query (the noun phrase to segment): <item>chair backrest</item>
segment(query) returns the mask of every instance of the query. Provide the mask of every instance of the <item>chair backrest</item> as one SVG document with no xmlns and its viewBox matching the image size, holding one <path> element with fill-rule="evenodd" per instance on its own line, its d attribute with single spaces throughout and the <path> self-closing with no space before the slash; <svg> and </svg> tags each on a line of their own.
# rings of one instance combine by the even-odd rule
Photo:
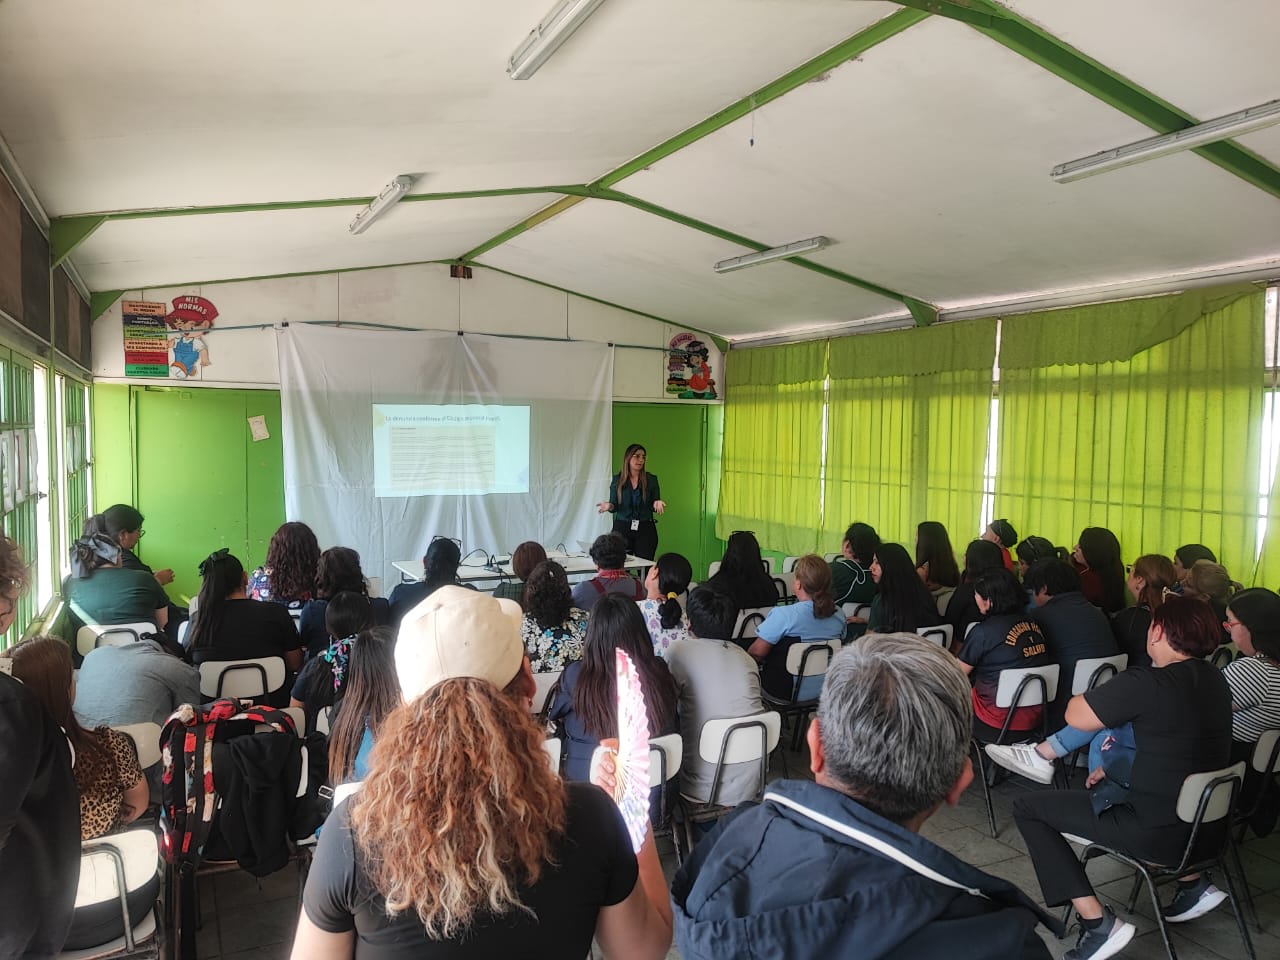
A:
<svg viewBox="0 0 1280 960">
<path fill-rule="evenodd" d="M 304 708 L 293 707 L 279 708 L 282 713 L 288 714 L 293 721 L 296 735 L 300 738 L 305 738 L 306 734 L 306 717 Z M 255 726 L 255 732 L 269 732 L 275 729 L 268 724 L 259 724 Z"/>
<path fill-rule="evenodd" d="M 1072 696 L 1082 694 L 1106 682 L 1127 668 L 1128 657 L 1125 653 L 1110 657 L 1090 658 L 1077 661 L 1072 682 Z"/>
<path fill-rule="evenodd" d="M 781 714 L 770 711 L 744 717 L 713 720 L 704 723 L 699 736 L 699 756 L 704 762 L 716 764 L 708 802 L 715 805 L 724 764 L 760 761 L 760 778 L 758 792 L 762 792 L 767 778 L 768 757 L 778 744 L 781 727 Z"/>
<path fill-rule="evenodd" d="M 827 553 L 823 555 L 824 558 L 829 564 L 842 554 L 832 552 L 834 553 Z"/>
<path fill-rule="evenodd" d="M 1229 815 L 1234 805 L 1235 795 L 1244 776 L 1245 762 L 1241 761 L 1229 767 L 1190 775 L 1185 779 L 1178 797 L 1176 809 L 1179 819 L 1188 823 L 1217 821 Z"/>
<path fill-rule="evenodd" d="M 333 789 L 333 804 L 335 807 L 341 802 L 359 791 L 363 786 L 363 781 L 355 781 L 353 782 L 337 785 Z"/>
<path fill-rule="evenodd" d="M 560 771 L 560 763 L 562 744 L 558 738 L 552 737 L 544 740 L 542 746 L 548 758 L 552 772 L 558 774 Z"/>
<path fill-rule="evenodd" d="M 316 723 L 315 728 L 317 732 L 327 736 L 331 731 L 331 714 L 333 707 L 322 707 L 316 714 Z"/>
<path fill-rule="evenodd" d="M 972 622 L 965 625 L 964 636 L 967 639 L 969 635 L 978 624 L 978 622 Z"/>
<path fill-rule="evenodd" d="M 286 676 L 286 666 L 283 658 L 277 656 L 241 660 L 219 661 L 205 661 L 199 665 L 201 695 L 210 698 L 251 698 L 263 696 L 282 687 Z"/>
<path fill-rule="evenodd" d="M 141 769 L 145 770 L 161 762 L 161 750 L 159 742 L 161 733 L 161 728 L 159 724 L 147 722 L 133 724 L 113 726 L 116 731 L 126 734 L 133 741 Z"/>
<path fill-rule="evenodd" d="M 1210 658 L 1210 662 L 1216 667 L 1220 669 L 1224 668 L 1234 660 L 1239 652 L 1233 642 L 1229 642 L 1218 647 L 1213 653 Z"/>
<path fill-rule="evenodd" d="M 1264 732 L 1256 744 L 1251 760 L 1252 769 L 1261 774 L 1270 774 L 1280 773 L 1280 730 L 1273 729 Z"/>
<path fill-rule="evenodd" d="M 714 577 L 719 571 L 722 565 L 722 561 L 710 561 L 708 568 L 708 579 Z"/>
<path fill-rule="evenodd" d="M 75 903 L 77 908 L 118 900 L 120 893 L 120 880 L 122 876 L 126 892 L 139 891 L 163 870 L 162 862 L 159 856 L 155 831 L 149 827 L 140 827 L 82 842 L 81 863 Z M 141 918 L 132 917 L 135 926 Z"/>
<path fill-rule="evenodd" d="M 77 631 L 76 642 L 77 650 L 81 656 L 85 656 L 98 646 L 121 646 L 141 640 L 144 634 L 153 634 L 159 632 L 155 624 L 148 622 L 133 622 L 122 624 L 108 625 L 86 624 Z"/>
<path fill-rule="evenodd" d="M 935 642 L 944 649 L 948 649 L 951 645 L 954 629 L 952 624 L 943 624 L 939 625 L 917 628 L 915 632 L 923 638 Z"/>
<path fill-rule="evenodd" d="M 552 688 L 561 678 L 563 670 L 534 674 L 535 692 L 532 703 L 532 712 L 536 715 L 542 713 L 549 695 Z"/>
<path fill-rule="evenodd" d="M 791 582 L 788 578 L 778 577 L 773 577 L 772 580 L 778 595 L 779 602 L 786 601 L 794 597 L 791 588 Z"/>
<path fill-rule="evenodd" d="M 177 642 L 184 650 L 187 649 L 187 639 L 191 625 L 191 619 L 183 620 L 178 626 L 177 631 Z"/>
<path fill-rule="evenodd" d="M 683 740 L 679 733 L 650 739 L 650 788 L 652 789 L 675 778 L 679 774 L 683 759 Z"/>
<path fill-rule="evenodd" d="M 787 649 L 786 666 L 787 672 L 797 678 L 825 675 L 831 660 L 842 646 L 839 639 L 822 641 L 807 641 L 797 640 Z"/>
<path fill-rule="evenodd" d="M 841 605 L 842 614 L 846 617 L 856 617 L 864 620 L 868 620 L 870 616 L 870 604 L 864 603 L 855 603 L 849 602 Z"/>
<path fill-rule="evenodd" d="M 734 639 L 753 639 L 758 636 L 757 629 L 767 616 L 770 608 L 747 608 L 740 611 L 735 626 L 733 635 Z"/>
<path fill-rule="evenodd" d="M 781 570 L 782 573 L 792 573 L 799 558 L 795 556 L 788 556 L 783 559 Z"/>
<path fill-rule="evenodd" d="M 1060 667 L 1056 663 L 1037 667 L 1011 668 L 1000 671 L 996 695 L 996 706 L 1003 709 L 1038 705 L 1050 702 L 1056 698 Z"/>
<path fill-rule="evenodd" d="M 762 557 L 761 560 L 764 571 L 772 575 L 774 571 L 774 561 L 772 557 Z"/>
</svg>

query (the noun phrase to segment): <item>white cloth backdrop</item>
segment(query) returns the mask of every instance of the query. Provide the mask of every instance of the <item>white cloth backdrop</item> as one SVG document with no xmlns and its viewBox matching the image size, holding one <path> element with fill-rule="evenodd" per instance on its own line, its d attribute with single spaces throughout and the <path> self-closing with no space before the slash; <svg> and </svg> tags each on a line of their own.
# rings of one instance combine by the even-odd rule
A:
<svg viewBox="0 0 1280 960">
<path fill-rule="evenodd" d="M 477 548 L 504 554 L 525 539 L 537 540 L 550 547 L 564 541 L 572 551 L 578 538 L 589 540 L 607 527 L 593 506 L 607 496 L 611 465 L 612 348 L 602 343 L 544 342 L 466 334 L 342 329 L 301 324 L 278 330 L 286 515 L 313 527 L 322 546 L 347 545 L 359 551 L 366 576 L 382 576 L 385 592 L 400 579 L 391 561 L 422 557 L 431 538 L 436 534 L 462 539 L 464 553 Z M 530 407 L 530 486 L 527 494 L 374 498 L 372 404 L 455 404 L 474 403 L 526 405 Z"/>
</svg>

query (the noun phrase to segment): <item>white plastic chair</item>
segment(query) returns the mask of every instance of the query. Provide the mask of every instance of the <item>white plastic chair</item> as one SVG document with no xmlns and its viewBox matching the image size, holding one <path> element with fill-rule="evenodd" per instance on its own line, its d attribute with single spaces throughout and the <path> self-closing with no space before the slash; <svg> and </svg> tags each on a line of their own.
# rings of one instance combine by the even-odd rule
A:
<svg viewBox="0 0 1280 960">
<path fill-rule="evenodd" d="M 747 608 L 740 611 L 733 632 L 734 640 L 754 639 L 758 636 L 757 629 L 767 616 L 771 608 Z"/>
<path fill-rule="evenodd" d="M 76 642 L 77 650 L 81 656 L 85 656 L 98 646 L 121 646 L 141 640 L 144 634 L 153 634 L 159 632 L 155 624 L 150 622 L 133 622 L 121 624 L 109 625 L 86 624 L 77 631 Z"/>
<path fill-rule="evenodd" d="M 715 576 L 722 566 L 722 561 L 710 561 L 708 568 L 708 580 Z"/>
<path fill-rule="evenodd" d="M 162 728 L 159 724 L 147 722 L 114 726 L 113 729 L 130 737 L 134 745 L 140 766 L 144 771 L 161 762 L 161 749 L 159 743 Z"/>
<path fill-rule="evenodd" d="M 683 740 L 679 733 L 650 739 L 650 789 L 655 788 L 669 782 L 678 775 L 683 761 Z"/>
<path fill-rule="evenodd" d="M 553 737 L 544 740 L 542 745 L 543 749 L 547 756 L 553 773 L 559 774 L 562 745 L 560 739 Z"/>
<path fill-rule="evenodd" d="M 934 595 L 935 605 L 939 616 L 945 616 L 947 608 L 956 588 L 942 588 Z"/>
<path fill-rule="evenodd" d="M 543 712 L 552 687 L 560 680 L 563 670 L 534 674 L 535 692 L 532 703 L 532 714 L 537 715 Z"/>
<path fill-rule="evenodd" d="M 102 957 L 158 957 L 163 939 L 162 915 L 157 903 L 149 903 L 144 916 L 131 916 L 127 897 L 142 890 L 155 879 L 162 876 L 163 864 L 158 853 L 156 834 L 150 828 L 137 828 L 83 842 L 75 905 L 79 909 L 116 901 L 123 931 L 120 936 L 96 946 L 61 952 L 59 960 L 89 960 Z"/>
<path fill-rule="evenodd" d="M 188 619 L 181 622 L 177 629 L 177 641 L 180 647 L 187 650 L 187 637 L 189 633 L 192 621 Z"/>
<path fill-rule="evenodd" d="M 799 558 L 795 556 L 786 556 L 782 562 L 781 571 L 784 574 L 788 574 L 793 572 Z"/>
<path fill-rule="evenodd" d="M 849 602 L 841 605 L 842 612 L 845 617 L 856 617 L 865 621 L 869 620 L 871 609 L 870 603 L 855 603 Z"/>
<path fill-rule="evenodd" d="M 1077 661 L 1073 675 L 1071 692 L 1073 696 L 1082 694 L 1106 682 L 1127 668 L 1128 658 L 1124 653 L 1111 657 L 1091 658 Z"/>
<path fill-rule="evenodd" d="M 942 624 L 934 626 L 916 628 L 916 633 L 923 638 L 935 642 L 944 649 L 949 649 L 952 642 L 954 628 L 952 624 Z"/>
<path fill-rule="evenodd" d="M 246 699 L 260 697 L 279 689 L 284 685 L 287 672 L 284 659 L 277 656 L 239 660 L 219 661 L 205 661 L 199 665 L 201 695 L 210 698 L 228 697 Z"/>
</svg>

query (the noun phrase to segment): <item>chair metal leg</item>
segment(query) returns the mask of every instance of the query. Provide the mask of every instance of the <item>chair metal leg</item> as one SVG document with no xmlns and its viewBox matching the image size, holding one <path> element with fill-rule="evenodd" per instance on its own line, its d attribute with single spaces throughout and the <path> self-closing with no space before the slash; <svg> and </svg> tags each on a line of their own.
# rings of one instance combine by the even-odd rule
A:
<svg viewBox="0 0 1280 960">
<path fill-rule="evenodd" d="M 1143 876 L 1142 870 L 1135 870 L 1134 877 L 1134 881 L 1126 907 L 1126 912 L 1131 914 L 1135 911 L 1138 898 L 1140 893 Z M 1157 911 L 1159 908 L 1158 900 L 1155 904 Z M 1153 898 L 1154 896 L 1154 887 L 1153 889 Z"/>
<path fill-rule="evenodd" d="M 1146 879 L 1150 892 L 1156 919 L 1166 950 L 1169 960 L 1177 960 L 1175 949 L 1169 935 L 1168 926 L 1164 918 L 1156 886 L 1151 876 L 1144 871 L 1139 870 L 1139 876 Z"/>
<path fill-rule="evenodd" d="M 1229 836 L 1227 843 L 1230 861 L 1223 859 L 1223 871 L 1228 884 L 1228 892 L 1233 898 L 1233 907 L 1235 895 L 1232 891 L 1231 872 L 1231 866 L 1234 865 L 1237 877 L 1244 895 L 1244 899 L 1247 910 L 1247 915 L 1260 933 L 1264 932 L 1256 910 L 1256 905 L 1253 898 L 1243 866 L 1238 847 Z"/>
<path fill-rule="evenodd" d="M 997 837 L 996 821 L 984 759 L 984 753 L 982 745 L 977 740 L 972 740 L 971 745 L 977 757 L 978 763 L 978 778 L 982 784 L 989 822 L 992 839 Z"/>
<path fill-rule="evenodd" d="M 1256 955 L 1240 900 L 1240 893 L 1236 888 L 1236 879 L 1232 875 L 1231 866 L 1224 857 L 1222 863 L 1224 880 L 1228 888 L 1227 892 L 1237 924 L 1238 929 L 1250 960 L 1256 960 Z M 1250 912 L 1258 929 L 1262 932 L 1253 903 L 1251 894 L 1248 890 L 1248 884 L 1241 869 L 1238 875 L 1246 896 Z M 1233 842 L 1228 838 L 1228 843 L 1237 865 L 1241 865 Z"/>
</svg>

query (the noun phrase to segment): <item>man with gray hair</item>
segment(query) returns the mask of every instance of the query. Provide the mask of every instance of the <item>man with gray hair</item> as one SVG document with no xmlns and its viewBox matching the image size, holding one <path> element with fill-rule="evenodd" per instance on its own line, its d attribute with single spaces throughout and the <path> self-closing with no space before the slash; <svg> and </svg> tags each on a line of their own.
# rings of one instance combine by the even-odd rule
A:
<svg viewBox="0 0 1280 960">
<path fill-rule="evenodd" d="M 762 803 L 743 805 L 728 815 L 704 838 L 677 874 L 672 887 L 678 949 L 685 960 L 726 956 L 904 958 L 1049 957 L 1048 949 L 1035 931 L 1038 922 L 1060 935 L 1061 926 L 1010 883 L 979 871 L 917 834 L 924 822 L 945 803 L 953 806 L 974 777 L 968 756 L 972 714 L 969 683 L 950 653 L 912 634 L 871 635 L 845 648 L 833 659 L 807 739 L 815 781 L 778 781 L 768 787 Z"/>
</svg>

